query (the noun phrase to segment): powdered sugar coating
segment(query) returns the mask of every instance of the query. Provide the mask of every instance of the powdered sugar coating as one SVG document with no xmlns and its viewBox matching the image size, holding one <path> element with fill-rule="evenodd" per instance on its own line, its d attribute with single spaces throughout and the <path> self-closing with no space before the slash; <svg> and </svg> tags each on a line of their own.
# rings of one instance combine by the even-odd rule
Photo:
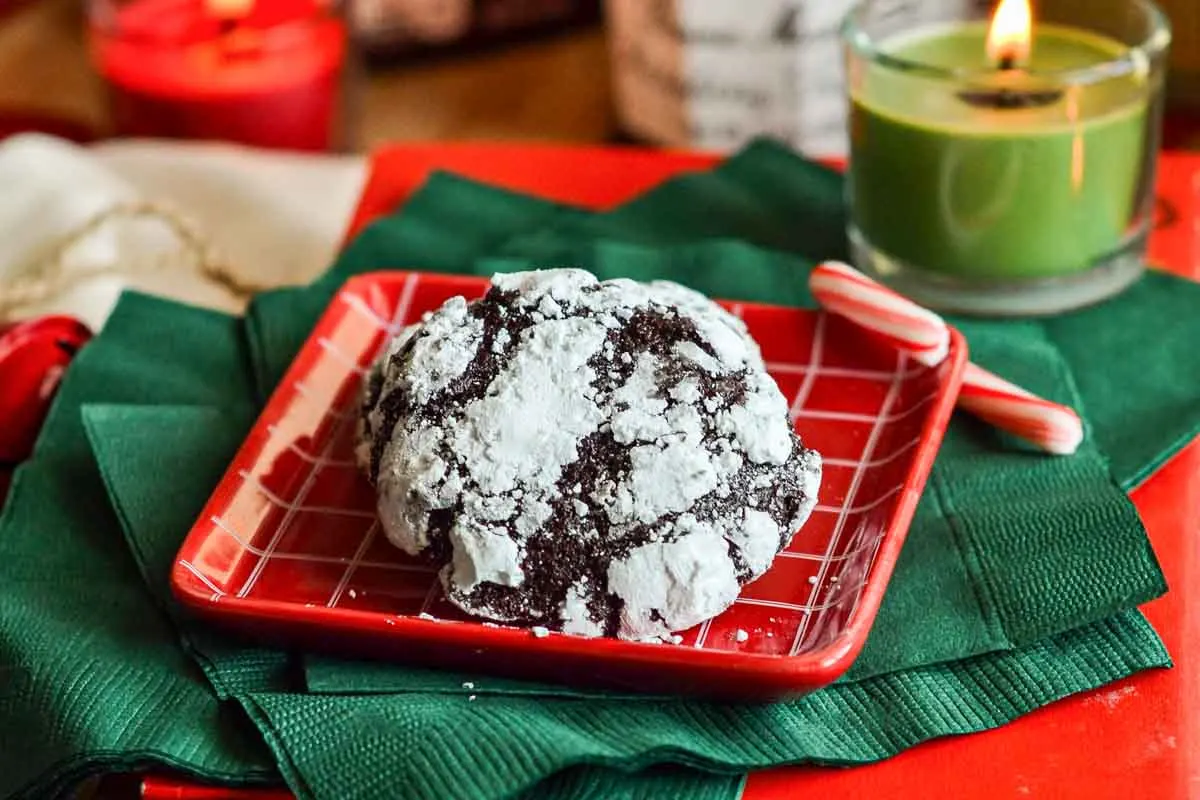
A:
<svg viewBox="0 0 1200 800">
<path fill-rule="evenodd" d="M 702 296 L 675 283 L 603 281 L 581 270 L 564 269 L 497 275 L 488 296 L 472 304 L 455 297 L 396 340 L 372 370 L 364 394 L 358 459 L 378 488 L 382 529 L 396 546 L 437 563 L 449 600 L 472 614 L 585 635 L 613 634 L 632 639 L 669 635 L 717 615 L 733 602 L 743 584 L 761 575 L 811 513 L 820 477 L 820 458 L 792 433 L 786 404 L 742 322 Z"/>
</svg>

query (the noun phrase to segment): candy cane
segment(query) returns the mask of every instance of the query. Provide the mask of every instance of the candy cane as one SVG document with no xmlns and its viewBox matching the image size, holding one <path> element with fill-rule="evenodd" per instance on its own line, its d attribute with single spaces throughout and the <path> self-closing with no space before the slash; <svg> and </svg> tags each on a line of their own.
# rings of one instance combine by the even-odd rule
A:
<svg viewBox="0 0 1200 800">
<path fill-rule="evenodd" d="M 948 326 L 939 315 L 914 303 L 843 263 L 827 261 L 813 270 L 809 284 L 814 297 L 827 310 L 846 318 L 908 352 L 921 363 L 934 367 L 947 356 L 950 338 Z M 1083 438 L 1083 423 L 1071 408 L 1040 398 L 970 362 L 965 371 L 958 406 L 992 425 L 1030 442 L 1051 454 L 1068 455 L 1075 452 Z"/>
</svg>

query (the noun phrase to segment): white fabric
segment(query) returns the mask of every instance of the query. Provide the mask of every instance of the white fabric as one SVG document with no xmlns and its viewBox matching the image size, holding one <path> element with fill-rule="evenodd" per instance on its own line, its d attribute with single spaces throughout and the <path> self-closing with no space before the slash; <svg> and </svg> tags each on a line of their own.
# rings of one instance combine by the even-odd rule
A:
<svg viewBox="0 0 1200 800">
<path fill-rule="evenodd" d="M 271 152 L 227 145 L 152 141 L 118 141 L 83 147 L 44 135 L 20 135 L 0 142 L 0 283 L 33 274 L 43 267 L 51 249 L 97 215 L 120 204 L 154 200 L 182 213 L 242 278 L 271 285 L 305 282 L 327 267 L 337 250 L 365 179 L 365 159 L 357 156 L 309 156 Z M 98 331 L 124 288 L 128 287 L 230 312 L 241 310 L 241 302 L 190 269 L 181 247 L 176 237 L 160 224 L 113 219 L 71 248 L 65 261 L 67 271 L 96 267 L 117 269 L 145 263 L 151 256 L 170 265 L 164 272 L 111 275 L 74 282 L 58 295 L 20 309 L 21 318 L 48 313 L 70 313 Z"/>
</svg>

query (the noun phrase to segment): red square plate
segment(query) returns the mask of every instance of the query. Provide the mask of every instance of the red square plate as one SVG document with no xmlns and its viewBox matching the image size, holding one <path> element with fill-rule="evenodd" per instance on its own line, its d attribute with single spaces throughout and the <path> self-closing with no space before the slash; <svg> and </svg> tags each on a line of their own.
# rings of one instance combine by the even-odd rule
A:
<svg viewBox="0 0 1200 800">
<path fill-rule="evenodd" d="M 812 690 L 833 681 L 847 669 L 865 641 L 953 408 L 966 358 L 965 341 L 955 332 L 949 358 L 935 369 L 921 367 L 833 315 L 764 305 L 725 304 L 745 320 L 791 407 L 800 436 L 824 456 L 824 477 L 814 514 L 766 574 L 744 588 L 738 601 L 722 615 L 683 634 L 679 644 L 649 644 L 553 633 L 540 637 L 525 629 L 487 624 L 465 617 L 445 601 L 434 572 L 392 547 L 379 532 L 372 490 L 354 467 L 352 451 L 358 390 L 363 372 L 394 331 L 453 296 L 479 297 L 489 285 L 480 278 L 393 272 L 361 276 L 348 282 L 323 316 L 263 412 L 182 546 L 172 573 L 172 586 L 183 603 L 211 619 L 249 629 L 254 635 L 359 655 L 566 682 L 739 698 L 766 698 Z"/>
</svg>

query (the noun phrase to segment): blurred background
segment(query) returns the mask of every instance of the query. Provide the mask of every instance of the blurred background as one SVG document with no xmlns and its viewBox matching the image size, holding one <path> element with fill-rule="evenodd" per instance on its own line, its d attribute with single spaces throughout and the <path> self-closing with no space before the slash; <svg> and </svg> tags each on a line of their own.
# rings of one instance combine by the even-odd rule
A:
<svg viewBox="0 0 1200 800">
<path fill-rule="evenodd" d="M 296 6 L 338 17 L 347 41 L 336 112 L 339 134 L 328 142 L 300 143 L 301 149 L 368 150 L 384 142 L 448 139 L 596 142 L 627 141 L 728 150 L 757 134 L 770 134 L 814 155 L 838 155 L 845 150 L 840 67 L 836 27 L 852 0 L 756 0 L 750 3 L 661 0 L 361 0 L 334 7 L 307 0 L 257 0 L 215 0 L 163 0 L 151 6 L 157 19 L 188 4 L 217 19 L 242 20 Z M 120 93 L 141 78 L 121 73 L 120 56 L 104 49 L 111 38 L 132 41 L 140 35 L 131 15 L 146 0 L 0 0 L 0 133 L 34 127 L 85 142 L 125 134 L 205 138 L 204 126 L 174 130 L 144 107 L 122 105 Z M 1197 141 L 1192 120 L 1200 104 L 1200 4 L 1192 0 L 1162 0 L 1176 30 L 1167 146 L 1179 147 Z M 915 17 L 970 0 L 896 0 L 896 13 Z M 131 59 L 136 73 L 165 72 L 139 56 Z M 184 41 L 182 28 L 152 34 Z"/>
</svg>

